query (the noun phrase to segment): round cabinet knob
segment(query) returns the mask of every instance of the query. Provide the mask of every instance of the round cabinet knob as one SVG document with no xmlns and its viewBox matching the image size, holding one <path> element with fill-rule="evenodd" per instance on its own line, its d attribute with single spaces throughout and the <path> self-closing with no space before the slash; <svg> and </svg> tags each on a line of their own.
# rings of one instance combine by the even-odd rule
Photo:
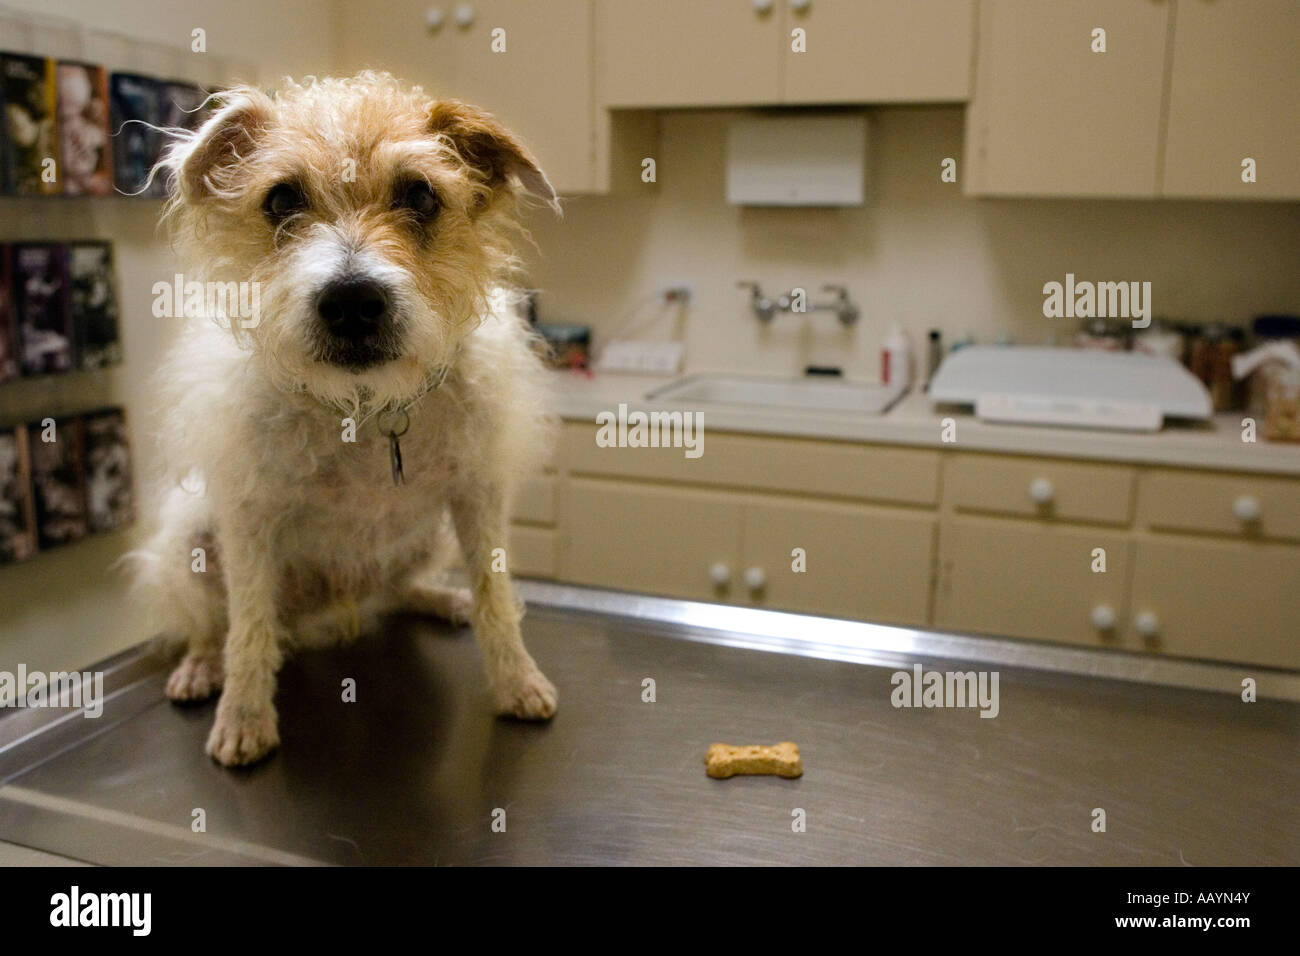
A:
<svg viewBox="0 0 1300 956">
<path fill-rule="evenodd" d="M 721 562 L 717 562 L 712 565 L 709 570 L 710 577 L 714 584 L 718 586 L 726 585 L 730 580 L 731 575 L 730 570 L 727 564 Z"/>
<path fill-rule="evenodd" d="M 1048 478 L 1040 477 L 1033 480 L 1029 487 L 1029 494 L 1032 500 L 1039 504 L 1046 504 L 1052 502 L 1054 495 L 1054 488 L 1052 483 Z"/>
<path fill-rule="evenodd" d="M 749 567 L 744 573 L 744 579 L 745 583 L 750 590 L 755 591 L 761 590 L 765 586 L 766 578 L 763 569 L 759 567 Z"/>
<path fill-rule="evenodd" d="M 1233 505 L 1233 512 L 1240 521 L 1249 523 L 1257 521 L 1260 516 L 1260 505 L 1257 498 L 1247 495 L 1242 495 L 1236 499 Z"/>
<path fill-rule="evenodd" d="M 1151 637 L 1156 635 L 1159 630 L 1159 621 L 1157 615 L 1153 612 L 1148 610 L 1140 612 L 1135 616 L 1133 624 L 1136 631 L 1144 637 Z"/>
<path fill-rule="evenodd" d="M 791 9 L 797 12 L 804 12 L 810 8 L 811 4 L 811 0 L 789 0 L 789 5 Z"/>
<path fill-rule="evenodd" d="M 436 31 L 441 28 L 445 20 L 445 16 L 443 10 L 439 7 L 431 7 L 426 11 L 425 18 L 425 23 L 427 28 L 432 31 Z"/>
<path fill-rule="evenodd" d="M 468 27 L 473 23 L 475 16 L 474 8 L 469 3 L 458 3 L 454 10 L 454 16 L 456 24 L 463 29 Z"/>
<path fill-rule="evenodd" d="M 759 13 L 765 13 L 771 10 L 775 0 L 751 0 L 754 10 Z"/>
<path fill-rule="evenodd" d="M 1093 625 L 1097 630 L 1106 631 L 1113 629 L 1116 623 L 1116 615 L 1114 610 L 1110 605 L 1104 604 L 1093 607 L 1091 614 L 1091 620 Z"/>
</svg>

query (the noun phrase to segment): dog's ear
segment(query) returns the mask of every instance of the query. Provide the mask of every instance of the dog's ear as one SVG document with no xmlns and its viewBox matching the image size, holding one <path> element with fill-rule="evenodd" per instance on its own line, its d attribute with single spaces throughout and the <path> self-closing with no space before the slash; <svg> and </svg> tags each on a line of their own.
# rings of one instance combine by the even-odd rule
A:
<svg viewBox="0 0 1300 956">
<path fill-rule="evenodd" d="M 447 137 L 465 163 L 482 173 L 488 186 L 494 190 L 517 183 L 525 191 L 541 199 L 558 212 L 560 208 L 555 190 L 527 148 L 489 113 L 456 100 L 439 100 L 430 107 L 428 128 L 433 134 Z"/>
<path fill-rule="evenodd" d="M 186 203 L 196 202 L 226 189 L 238 164 L 252 152 L 270 122 L 272 105 L 267 95 L 247 86 L 217 94 L 219 106 L 214 114 L 190 138 L 177 141 L 168 150 L 163 163 L 170 168 L 179 198 Z"/>
</svg>

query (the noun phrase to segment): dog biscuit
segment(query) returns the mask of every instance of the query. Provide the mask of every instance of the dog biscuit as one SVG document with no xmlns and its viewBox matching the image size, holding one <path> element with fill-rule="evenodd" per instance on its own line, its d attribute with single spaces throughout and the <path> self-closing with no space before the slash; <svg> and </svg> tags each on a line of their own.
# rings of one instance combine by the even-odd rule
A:
<svg viewBox="0 0 1300 956">
<path fill-rule="evenodd" d="M 792 742 L 782 742 L 773 746 L 753 745 L 735 746 L 727 744 L 717 743 L 711 745 L 706 756 L 706 772 L 708 776 L 721 779 L 740 774 L 774 775 L 790 778 L 802 776 L 803 768 L 798 746 Z"/>
</svg>

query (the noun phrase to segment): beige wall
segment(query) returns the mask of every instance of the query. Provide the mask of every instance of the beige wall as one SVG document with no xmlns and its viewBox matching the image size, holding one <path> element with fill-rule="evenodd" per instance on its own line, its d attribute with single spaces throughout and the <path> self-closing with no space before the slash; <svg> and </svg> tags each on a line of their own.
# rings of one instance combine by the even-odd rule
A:
<svg viewBox="0 0 1300 956">
<path fill-rule="evenodd" d="M 914 350 L 923 346 L 928 328 L 941 328 L 947 341 L 970 330 L 983 342 L 1006 330 L 1021 342 L 1043 342 L 1052 332 L 1071 335 L 1076 320 L 1043 318 L 1041 285 L 1073 271 L 1079 279 L 1151 281 L 1155 312 L 1186 319 L 1242 322 L 1263 311 L 1300 312 L 1300 222 L 1296 204 L 1162 201 L 970 200 L 939 178 L 941 158 L 962 156 L 962 110 L 953 106 L 872 109 L 867 206 L 847 209 L 743 209 L 725 204 L 725 123 L 731 111 L 664 113 L 658 156 L 658 184 L 639 194 L 572 199 L 559 222 L 540 212 L 530 218 L 539 251 L 528 256 L 546 320 L 590 322 L 599 332 L 613 329 L 627 308 L 668 283 L 684 281 L 694 286 L 695 300 L 681 319 L 690 368 L 792 375 L 811 362 L 836 363 L 858 378 L 876 375 L 880 339 L 895 319 L 909 332 Z M 845 283 L 864 312 L 857 328 L 845 333 L 831 314 L 781 315 L 765 330 L 749 311 L 738 279 L 758 279 L 770 295 L 801 285 L 819 297 L 823 283 Z M 673 314 L 649 305 L 642 313 L 646 338 L 670 334 Z"/>
<path fill-rule="evenodd" d="M 327 72 L 332 50 L 331 23 L 324 0 L 226 0 L 218 4 L 186 0 L 7 0 L 0 14 L 0 49 L 56 56 L 80 56 L 110 67 L 202 81 L 271 80 L 285 72 Z M 151 315 L 151 285 L 175 273 L 174 256 L 154 227 L 161 205 L 159 201 L 119 198 L 52 200 L 0 198 L 0 241 L 111 237 L 115 245 L 123 320 L 124 364 L 107 372 L 74 374 L 0 385 L 0 421 L 22 420 L 114 403 L 126 406 L 137 468 L 137 491 L 143 491 L 142 475 L 151 467 L 148 376 L 173 330 Z M 19 662 L 41 669 L 84 666 L 139 642 L 151 634 L 148 622 L 139 620 L 124 596 L 124 577 L 108 568 L 131 545 L 141 528 L 100 536 L 42 554 L 29 561 L 0 568 L 0 670 L 11 670 Z M 207 54 L 189 52 L 190 31 L 199 26 L 207 31 Z M 24 11 L 43 15 L 33 21 Z"/>
</svg>

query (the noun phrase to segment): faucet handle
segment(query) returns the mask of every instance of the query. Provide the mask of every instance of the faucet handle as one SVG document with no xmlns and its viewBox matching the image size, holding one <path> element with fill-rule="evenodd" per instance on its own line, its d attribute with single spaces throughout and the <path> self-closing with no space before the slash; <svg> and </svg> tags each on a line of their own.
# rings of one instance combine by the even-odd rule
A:
<svg viewBox="0 0 1300 956">
<path fill-rule="evenodd" d="M 822 291 L 827 292 L 833 292 L 838 294 L 839 298 L 844 299 L 848 299 L 848 291 L 846 286 L 835 284 L 826 284 L 822 286 Z"/>
<path fill-rule="evenodd" d="M 751 306 L 756 316 L 764 323 L 770 322 L 775 315 L 776 305 L 762 293 L 758 281 L 742 280 L 737 283 L 738 288 L 748 288 L 750 292 Z"/>
</svg>

